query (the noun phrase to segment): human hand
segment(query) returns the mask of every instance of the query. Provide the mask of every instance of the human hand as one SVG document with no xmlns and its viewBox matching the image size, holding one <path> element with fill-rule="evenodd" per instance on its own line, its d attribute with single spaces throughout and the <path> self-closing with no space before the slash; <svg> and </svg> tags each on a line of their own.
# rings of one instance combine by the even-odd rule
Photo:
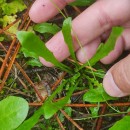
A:
<svg viewBox="0 0 130 130">
<path fill-rule="evenodd" d="M 72 33 L 72 35 L 74 43 L 74 47 L 76 52 L 77 57 L 79 61 L 84 63 L 85 62 L 92 57 L 95 53 L 97 48 L 101 42 L 102 40 L 106 39 L 109 35 L 110 31 L 113 26 L 120 26 L 124 27 L 124 30 L 120 37 L 117 39 L 115 49 L 106 57 L 101 60 L 102 63 L 107 64 L 111 63 L 112 62 L 120 56 L 124 50 L 129 50 L 130 48 L 130 0 L 99 0 L 96 2 L 88 8 L 76 18 L 74 19 L 72 24 L 74 32 L 75 32 L 83 47 L 84 51 L 82 51 L 79 46 L 74 37 Z M 130 55 L 128 55 L 128 56 L 113 66 L 111 68 L 107 73 L 104 78 L 103 82 L 104 88 L 109 95 L 116 97 L 120 97 L 125 96 L 130 94 Z M 29 14 L 31 19 L 35 22 L 38 23 L 47 21 L 58 13 L 58 11 L 54 6 L 51 1 L 52 0 L 36 0 L 36 1 L 32 7 Z M 46 43 L 47 48 L 51 51 L 52 51 L 56 58 L 60 61 L 62 61 L 69 56 L 69 52 L 67 46 L 64 42 L 63 35 L 62 37 L 62 32 L 59 32 L 51 39 Z M 53 0 L 57 5 L 61 9 L 63 9 L 66 4 L 75 0 Z M 45 65 L 50 67 L 52 65 L 44 60 L 45 59 L 40 58 L 41 62 Z M 85 56 L 83 52 L 84 52 L 85 50 Z"/>
</svg>

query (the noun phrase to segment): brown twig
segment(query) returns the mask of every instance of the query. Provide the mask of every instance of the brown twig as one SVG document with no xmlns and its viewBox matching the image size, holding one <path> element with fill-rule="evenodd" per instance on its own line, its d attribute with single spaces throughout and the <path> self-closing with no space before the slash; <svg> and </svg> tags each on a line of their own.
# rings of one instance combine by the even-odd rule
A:
<svg viewBox="0 0 130 130">
<path fill-rule="evenodd" d="M 18 90 L 13 89 L 6 87 L 4 87 L 4 88 L 16 93 L 20 94 L 24 96 L 26 96 L 32 98 L 32 96 L 28 94 L 25 94 L 25 93 Z"/>
<path fill-rule="evenodd" d="M 29 103 L 29 106 L 33 106 L 37 107 L 38 106 L 42 106 L 43 103 L 42 102 L 36 103 L 38 102 L 32 102 L 34 103 Z"/>
<path fill-rule="evenodd" d="M 51 88 L 52 90 L 53 91 L 60 83 L 63 79 L 67 73 L 65 71 L 58 80 L 53 84 Z"/>
<path fill-rule="evenodd" d="M 2 65 L 0 69 L 0 79 L 2 75 L 4 70 L 6 67 L 7 62 L 11 53 L 11 51 L 16 41 L 16 38 L 14 38 L 10 46 L 9 50 L 8 50 Z"/>
<path fill-rule="evenodd" d="M 103 107 L 104 104 L 99 104 L 101 105 L 97 104 L 68 104 L 65 106 L 72 107 L 97 107 L 99 105 L 101 107 Z M 125 102 L 127 103 L 118 103 L 108 104 L 111 106 L 119 106 L 117 107 L 126 106 L 130 106 L 130 102 Z"/>
<path fill-rule="evenodd" d="M 83 94 L 88 91 L 87 90 L 86 88 L 85 90 L 84 90 L 77 92 L 73 93 L 72 96 L 75 96 Z"/>
<path fill-rule="evenodd" d="M 7 69 L 3 77 L 2 82 L 0 85 L 0 91 L 1 91 L 7 79 L 13 64 L 15 60 L 17 54 L 19 50 L 20 45 L 18 44 L 15 50 L 15 52 L 12 57 Z"/>
<path fill-rule="evenodd" d="M 63 115 L 73 124 L 77 129 L 78 127 L 78 130 L 83 130 L 83 128 L 82 128 L 70 117 L 62 110 L 60 110 Z"/>
<path fill-rule="evenodd" d="M 99 117 L 99 120 L 98 118 L 97 123 L 96 130 L 100 130 L 102 125 L 103 117 Z M 103 115 L 104 114 L 107 107 L 107 105 L 105 103 L 103 106 L 100 114 Z"/>
<path fill-rule="evenodd" d="M 35 86 L 33 82 L 31 80 L 26 73 L 22 68 L 16 61 L 15 63 L 17 67 L 21 72 L 25 78 L 31 85 L 34 89 L 36 93 L 41 100 L 41 101 L 45 100 L 43 98 L 36 87 Z"/>
<path fill-rule="evenodd" d="M 18 78 L 19 82 L 22 84 L 25 89 L 28 89 L 26 85 L 19 76 Z M 0 43 L 0 45 L 5 52 L 8 53 L 8 52 L 4 46 L 2 46 L 4 45 Z M 16 62 L 18 61 L 15 61 L 15 65 L 18 66 L 18 65 L 21 66 Z M 11 60 L 10 56 L 9 59 Z M 8 67 L 7 63 L 6 66 Z M 5 69 L 5 67 L 2 68 Z M 22 70 L 23 70 L 23 69 L 22 68 Z M 0 71 L 1 71 L 1 70 L 0 69 Z"/>
<path fill-rule="evenodd" d="M 0 92 L 2 89 L 5 83 L 7 78 L 7 79 L 20 47 L 20 43 L 18 42 L 15 50 L 13 55 L 12 58 L 10 56 L 11 59 L 8 67 L 3 77 L 3 79 L 2 79 L 2 83 L 0 84 Z M 23 26 L 22 25 L 20 29 L 22 29 Z M 9 58 L 9 54 L 8 57 L 5 58 Z M 27 14 L 26 16 L 28 16 L 28 13 Z M 10 26 L 12 26 L 12 24 Z M 27 11 L 28 12 L 28 11 Z M 27 20 L 27 19 L 26 19 Z M 16 42 L 16 41 L 15 42 Z"/>
<path fill-rule="evenodd" d="M 61 130 L 65 130 L 65 129 L 59 118 L 57 114 L 55 114 L 56 119 L 61 129 Z"/>
</svg>

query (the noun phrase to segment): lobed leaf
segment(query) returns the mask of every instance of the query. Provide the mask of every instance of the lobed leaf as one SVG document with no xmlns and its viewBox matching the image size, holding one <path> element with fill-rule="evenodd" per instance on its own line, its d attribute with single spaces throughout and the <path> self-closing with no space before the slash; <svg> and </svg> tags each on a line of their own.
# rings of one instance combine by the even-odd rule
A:
<svg viewBox="0 0 130 130">
<path fill-rule="evenodd" d="M 49 51 L 49 50 L 45 45 L 40 39 L 40 38 L 31 32 L 21 31 L 20 30 L 17 34 L 17 38 L 18 38 L 22 46 L 22 49 L 27 52 L 28 52 L 28 56 L 35 58 L 37 58 L 41 57 L 45 59 L 46 61 L 50 62 L 56 66 L 69 73 L 72 73 L 71 69 L 67 66 L 61 63 L 54 57 L 53 53 Z"/>
</svg>

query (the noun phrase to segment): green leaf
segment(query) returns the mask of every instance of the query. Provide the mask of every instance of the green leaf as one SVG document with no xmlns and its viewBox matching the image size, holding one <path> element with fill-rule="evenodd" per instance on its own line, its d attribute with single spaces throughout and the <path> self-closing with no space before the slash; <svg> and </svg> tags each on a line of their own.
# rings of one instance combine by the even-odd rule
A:
<svg viewBox="0 0 130 130">
<path fill-rule="evenodd" d="M 65 42 L 67 45 L 69 49 L 70 54 L 75 61 L 76 61 L 75 52 L 74 51 L 73 42 L 71 34 L 72 24 L 72 20 L 70 17 L 66 19 L 65 20 L 63 24 L 62 31 L 64 38 Z"/>
<path fill-rule="evenodd" d="M 75 89 L 75 87 L 71 87 L 69 90 L 69 91 L 66 96 L 67 97 L 65 97 L 62 99 L 56 102 L 52 102 L 52 99 L 51 101 L 49 97 L 48 99 L 44 104 L 43 111 L 44 109 L 44 115 L 45 119 L 49 119 L 50 118 L 59 110 L 63 107 L 65 106 L 65 103 L 66 105 L 68 101 L 72 94 Z"/>
<path fill-rule="evenodd" d="M 91 107 L 89 108 L 91 112 L 92 118 L 94 116 L 98 116 L 98 113 L 100 109 L 100 106 L 96 106 L 98 107 Z"/>
<path fill-rule="evenodd" d="M 26 6 L 23 1 L 24 0 L 13 0 L 13 1 L 9 3 L 5 3 L 2 5 L 2 9 L 4 14 L 9 15 L 16 14 L 16 13 L 24 10 L 25 8 L 26 10 Z"/>
<path fill-rule="evenodd" d="M 10 24 L 16 20 L 16 15 L 12 16 L 5 15 L 5 16 L 2 17 L 4 18 L 0 18 L 0 22 L 2 22 L 2 26 L 5 27 L 8 25 L 6 24 Z"/>
<path fill-rule="evenodd" d="M 20 125 L 16 130 L 31 130 L 31 127 L 32 129 L 34 125 L 38 122 L 40 117 L 43 113 L 43 108 L 41 107 L 36 111 L 35 112 L 33 115 L 34 116 L 32 116 L 27 120 L 23 122 L 24 123 Z"/>
<path fill-rule="evenodd" d="M 8 29 L 9 32 L 13 34 L 16 34 L 18 30 L 19 24 L 21 21 L 20 21 L 16 23 Z"/>
<path fill-rule="evenodd" d="M 0 130 L 13 130 L 17 128 L 25 119 L 27 115 L 29 107 L 27 101 L 22 98 L 18 97 L 10 96 L 0 102 Z"/>
<path fill-rule="evenodd" d="M 104 102 L 108 100 L 116 100 L 117 98 L 112 97 L 107 94 L 104 90 L 102 86 L 99 86 L 99 87 L 95 89 L 91 89 L 87 92 L 85 94 L 84 93 L 83 100 L 87 102 L 92 102 L 90 103 L 95 102 Z"/>
<path fill-rule="evenodd" d="M 6 2 L 6 0 L 0 0 L 0 5 Z"/>
<path fill-rule="evenodd" d="M 0 36 L 0 42 L 4 40 L 4 39 L 5 38 Z"/>
<path fill-rule="evenodd" d="M 72 73 L 72 70 L 67 66 L 59 62 L 54 56 L 52 52 L 50 52 L 43 42 L 40 39 L 40 38 L 31 32 L 21 31 L 20 30 L 17 34 L 17 38 L 18 38 L 22 46 L 22 49 L 24 49 L 24 51 L 28 52 L 28 54 L 30 57 L 37 58 L 41 57 L 45 59 L 46 61 L 50 62 L 56 66 L 69 73 Z"/>
<path fill-rule="evenodd" d="M 42 65 L 42 63 L 37 59 L 32 59 L 28 61 L 27 64 L 28 65 L 30 65 L 34 67 L 34 66 L 41 67 Z"/>
<path fill-rule="evenodd" d="M 130 130 L 130 116 L 125 116 L 124 118 L 118 121 L 110 128 L 108 129 L 111 130 Z"/>
<path fill-rule="evenodd" d="M 50 33 L 54 35 L 55 34 L 59 31 L 60 31 L 60 26 L 59 28 L 56 24 L 48 23 L 42 23 L 38 24 L 34 26 L 34 30 L 40 33 Z"/>
<path fill-rule="evenodd" d="M 130 106 L 127 110 L 127 112 L 130 112 Z"/>
<path fill-rule="evenodd" d="M 92 59 L 89 60 L 89 62 L 91 66 L 95 65 L 98 61 L 106 56 L 113 50 L 117 39 L 120 34 L 122 33 L 123 29 L 122 27 L 113 27 L 111 34 L 109 38 L 105 44 L 101 44 L 96 53 L 92 58 Z M 84 64 L 80 69 L 88 65 L 88 62 Z"/>
<path fill-rule="evenodd" d="M 76 0 L 76 1 L 71 3 L 70 5 L 75 6 L 88 6 L 95 2 L 95 0 Z"/>
</svg>

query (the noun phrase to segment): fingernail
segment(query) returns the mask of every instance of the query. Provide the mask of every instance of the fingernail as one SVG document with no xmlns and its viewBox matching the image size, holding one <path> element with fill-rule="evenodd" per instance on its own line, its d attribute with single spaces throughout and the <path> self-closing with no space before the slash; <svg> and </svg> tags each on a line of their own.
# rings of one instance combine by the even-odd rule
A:
<svg viewBox="0 0 130 130">
<path fill-rule="evenodd" d="M 121 91 L 114 81 L 113 77 L 111 73 L 111 72 L 108 71 L 104 78 L 103 83 L 104 88 L 105 90 L 110 96 L 115 97 L 122 97 L 127 95 L 127 94 Z"/>
</svg>

